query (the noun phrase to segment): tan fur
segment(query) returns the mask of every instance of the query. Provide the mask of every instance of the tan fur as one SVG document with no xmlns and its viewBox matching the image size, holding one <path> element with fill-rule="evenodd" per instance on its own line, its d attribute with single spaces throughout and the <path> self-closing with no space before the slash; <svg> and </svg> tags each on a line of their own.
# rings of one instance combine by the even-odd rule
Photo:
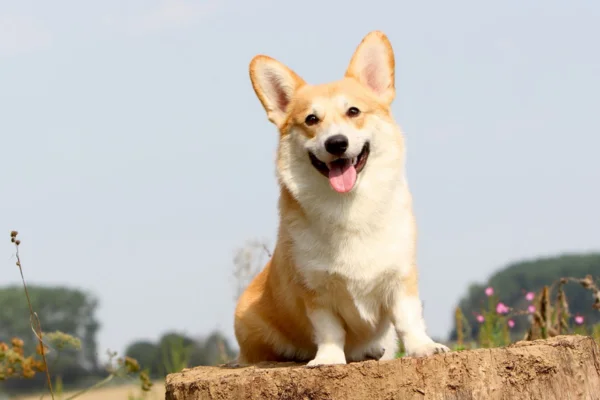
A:
<svg viewBox="0 0 600 400">
<path fill-rule="evenodd" d="M 250 76 L 253 87 L 269 118 L 279 129 L 280 139 L 276 164 L 280 187 L 279 212 L 280 222 L 276 245 L 272 258 L 239 298 L 235 313 L 235 332 L 240 348 L 239 363 L 294 360 L 310 361 L 309 365 L 340 363 L 368 358 L 393 358 L 398 334 L 403 339 L 409 354 L 421 356 L 448 349 L 435 343 L 426 335 L 419 298 L 415 250 L 416 244 L 416 229 L 410 192 L 404 178 L 404 143 L 401 131 L 391 116 L 390 105 L 394 98 L 394 56 L 389 40 L 382 32 L 372 32 L 363 39 L 353 56 L 344 77 L 338 81 L 321 85 L 310 86 L 292 70 L 268 56 L 256 56 L 250 64 Z M 357 150 L 366 141 L 372 144 L 371 154 L 352 191 L 344 194 L 335 193 L 329 188 L 327 178 L 319 174 L 310 163 L 306 149 L 316 149 L 324 157 L 320 142 L 338 130 L 347 134 Z M 313 127 L 304 122 L 308 114 L 316 114 L 321 121 Z M 349 116 L 346 110 L 352 106 L 360 110 L 359 116 Z"/>
</svg>

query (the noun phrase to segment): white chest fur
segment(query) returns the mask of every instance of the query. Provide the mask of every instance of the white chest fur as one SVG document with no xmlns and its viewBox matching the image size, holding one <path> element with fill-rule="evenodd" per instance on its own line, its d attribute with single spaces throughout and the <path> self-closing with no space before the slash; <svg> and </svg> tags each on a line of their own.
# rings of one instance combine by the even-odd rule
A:
<svg viewBox="0 0 600 400">
<path fill-rule="evenodd" d="M 376 202 L 371 199 L 353 199 L 352 203 L 339 201 L 335 204 L 328 204 L 328 198 L 322 198 L 318 207 L 313 207 L 306 219 L 287 227 L 292 239 L 294 260 L 297 267 L 308 279 L 311 272 L 326 272 L 339 275 L 347 279 L 365 282 L 377 281 L 382 274 L 394 271 L 401 274 L 407 271 L 408 264 L 414 255 L 415 233 L 411 210 L 402 197 L 406 190 L 399 190 L 387 201 Z"/>
<path fill-rule="evenodd" d="M 374 329 L 381 321 L 381 309 L 387 307 L 394 291 L 399 290 L 400 278 L 410 269 L 414 254 L 414 227 L 411 212 L 406 203 L 406 189 L 398 191 L 385 202 L 377 202 L 370 198 L 354 198 L 352 202 L 340 202 L 338 196 L 336 204 L 328 204 L 327 196 L 322 197 L 318 207 L 312 207 L 309 218 L 289 227 L 292 244 L 294 263 L 306 285 L 315 291 L 321 302 L 330 305 L 350 324 L 365 324 Z"/>
</svg>

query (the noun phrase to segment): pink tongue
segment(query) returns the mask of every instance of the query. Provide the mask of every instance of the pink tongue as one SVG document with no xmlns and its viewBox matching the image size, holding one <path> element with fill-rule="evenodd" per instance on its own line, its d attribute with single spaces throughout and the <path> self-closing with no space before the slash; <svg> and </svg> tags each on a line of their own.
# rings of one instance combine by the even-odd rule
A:
<svg viewBox="0 0 600 400">
<path fill-rule="evenodd" d="M 329 177 L 330 184 L 334 190 L 340 193 L 344 193 L 350 191 L 353 187 L 356 181 L 357 175 L 355 167 L 348 162 L 341 165 L 337 162 L 330 164 Z"/>
</svg>

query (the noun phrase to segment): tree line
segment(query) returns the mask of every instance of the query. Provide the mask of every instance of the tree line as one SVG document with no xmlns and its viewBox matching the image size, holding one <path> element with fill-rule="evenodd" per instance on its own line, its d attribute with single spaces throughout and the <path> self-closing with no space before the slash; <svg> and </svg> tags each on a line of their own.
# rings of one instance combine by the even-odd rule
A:
<svg viewBox="0 0 600 400">
<path fill-rule="evenodd" d="M 32 305 L 40 320 L 44 333 L 61 332 L 79 339 L 76 343 L 63 343 L 56 349 L 49 348 L 48 363 L 52 375 L 59 378 L 66 387 L 76 387 L 107 375 L 105 367 L 99 360 L 99 351 L 106 351 L 97 347 L 97 335 L 101 325 L 97 317 L 98 299 L 90 293 L 77 288 L 61 286 L 50 286 L 28 285 L 28 291 Z M 235 357 L 235 353 L 230 344 L 223 334 L 217 331 L 204 338 L 171 331 L 164 334 L 156 342 L 146 341 L 133 341 L 126 349 L 123 355 L 135 358 L 152 378 L 160 378 L 171 372 L 187 367 L 202 365 L 214 365 Z M 37 339 L 32 330 L 28 307 L 22 285 L 0 287 L 0 343 L 10 343 L 13 338 L 21 338 L 24 342 L 24 350 L 27 355 L 36 352 Z M 39 374 L 32 379 L 22 379 L 0 380 L 0 389 L 10 393 L 39 390 L 45 386 L 44 374 Z"/>
</svg>

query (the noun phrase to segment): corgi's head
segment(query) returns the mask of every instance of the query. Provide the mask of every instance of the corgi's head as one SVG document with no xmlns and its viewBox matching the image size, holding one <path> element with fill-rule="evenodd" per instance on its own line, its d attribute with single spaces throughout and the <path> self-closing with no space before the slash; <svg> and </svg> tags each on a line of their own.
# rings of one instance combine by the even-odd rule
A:
<svg viewBox="0 0 600 400">
<path fill-rule="evenodd" d="M 302 194 L 345 193 L 355 193 L 362 190 L 361 186 L 373 189 L 378 185 L 400 177 L 403 160 L 403 142 L 400 130 L 391 116 L 390 106 L 395 96 L 395 64 L 393 51 L 389 41 L 383 33 L 376 31 L 368 34 L 359 45 L 352 57 L 344 77 L 338 81 L 320 85 L 310 85 L 289 68 L 268 56 L 258 55 L 250 62 L 250 76 L 254 90 L 266 111 L 269 120 L 277 126 L 280 132 L 277 169 L 280 180 L 297 197 Z"/>
</svg>

